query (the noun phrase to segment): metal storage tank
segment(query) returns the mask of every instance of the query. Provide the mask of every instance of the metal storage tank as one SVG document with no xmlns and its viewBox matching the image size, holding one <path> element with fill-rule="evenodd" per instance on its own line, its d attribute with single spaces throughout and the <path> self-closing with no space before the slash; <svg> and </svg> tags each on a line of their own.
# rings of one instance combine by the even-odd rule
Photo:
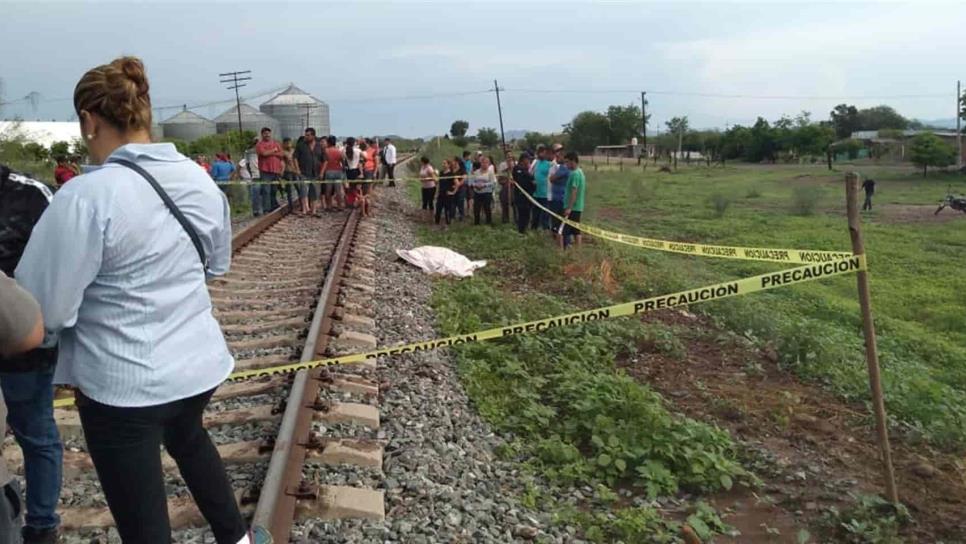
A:
<svg viewBox="0 0 966 544">
<path fill-rule="evenodd" d="M 241 114 L 242 131 L 251 131 L 258 135 L 261 129 L 265 127 L 272 129 L 273 134 L 273 138 L 280 140 L 283 136 L 279 135 L 279 122 L 274 118 L 262 112 L 248 104 L 242 103 L 240 108 Z M 233 107 L 215 118 L 216 129 L 219 134 L 238 130 L 238 107 Z"/>
<path fill-rule="evenodd" d="M 329 106 L 324 102 L 310 95 L 291 83 L 288 88 L 261 105 L 259 110 L 279 120 L 281 136 L 295 139 L 302 135 L 307 127 L 314 127 L 318 136 L 323 137 L 330 134 L 330 127 Z"/>
<path fill-rule="evenodd" d="M 181 112 L 166 120 L 160 123 L 164 138 L 176 138 L 188 141 L 192 141 L 202 137 L 215 134 L 215 123 L 208 119 L 185 109 Z"/>
</svg>

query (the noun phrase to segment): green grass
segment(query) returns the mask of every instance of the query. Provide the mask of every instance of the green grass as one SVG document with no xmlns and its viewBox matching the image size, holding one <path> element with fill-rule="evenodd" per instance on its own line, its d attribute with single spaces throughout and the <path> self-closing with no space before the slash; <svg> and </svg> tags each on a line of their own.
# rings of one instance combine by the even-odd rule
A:
<svg viewBox="0 0 966 544">
<path fill-rule="evenodd" d="M 530 470 L 560 485 L 597 489 L 577 510 L 567 505 L 556 505 L 560 522 L 581 525 L 587 538 L 596 542 L 633 541 L 676 542 L 680 524 L 648 506 L 636 508 L 612 504 L 617 489 L 630 489 L 644 498 L 675 495 L 682 491 L 709 493 L 741 484 L 754 485 L 758 480 L 739 465 L 736 446 L 726 431 L 670 412 L 659 394 L 623 373 L 617 362 L 648 348 L 672 355 L 680 349 L 670 329 L 628 318 L 584 323 L 539 334 L 513 336 L 499 341 L 453 347 L 461 381 L 483 418 L 511 440 L 501 455 L 523 462 Z M 567 265 L 590 266 L 582 257 L 558 253 L 544 236 L 531 235 L 524 238 L 508 227 L 489 228 L 458 224 L 446 232 L 425 228 L 421 230 L 420 243 L 449 246 L 470 256 L 486 258 L 492 263 L 467 280 L 437 280 L 432 301 L 441 334 L 453 334 L 572 312 L 577 307 L 595 307 L 610 300 L 593 277 L 566 278 L 562 272 Z M 691 523 L 712 533 L 724 528 L 713 512 L 696 512 Z"/>
<path fill-rule="evenodd" d="M 863 229 L 868 257 L 884 384 L 891 415 L 938 445 L 962 448 L 966 443 L 966 279 L 961 272 L 966 233 L 959 218 L 945 223 L 932 218 L 933 205 L 945 194 L 947 184 L 962 192 L 965 184 L 963 176 L 936 174 L 924 180 L 908 168 L 865 168 L 862 173 L 878 181 L 874 212 L 866 216 Z M 851 248 L 844 213 L 844 174 L 810 166 L 742 167 L 681 169 L 678 173 L 594 171 L 588 168 L 588 210 L 584 215 L 587 222 L 631 234 L 676 240 L 721 244 L 806 249 L 847 250 Z M 733 330 L 776 345 L 785 364 L 807 378 L 820 382 L 851 399 L 866 400 L 868 391 L 854 278 L 842 277 L 697 307 Z M 620 263 L 615 269 L 626 298 L 657 294 L 778 269 L 780 265 L 698 258 L 622 248 L 601 242 L 596 250 Z M 915 222 L 898 222 L 889 207 L 920 205 Z M 812 214 L 796 214 L 796 196 L 806 192 L 817 194 Z M 726 215 L 722 216 L 706 203 L 718 194 L 732 199 Z"/>
<path fill-rule="evenodd" d="M 590 541 L 678 541 L 680 520 L 667 519 L 655 510 L 614 500 L 614 490 L 628 488 L 645 497 L 664 496 L 686 489 L 702 495 L 732 486 L 735 481 L 754 486 L 755 478 L 740 467 L 732 439 L 721 429 L 672 413 L 660 395 L 622 373 L 620 361 L 651 352 L 683 363 L 686 349 L 676 327 L 622 317 L 453 349 L 464 387 L 484 418 L 511 441 L 501 453 L 558 484 L 595 488 L 592 499 L 575 507 L 544 497 L 529 497 L 554 505 L 560 522 L 577 524 Z M 966 246 L 966 235 L 959 217 L 941 223 L 930 214 L 948 184 L 965 185 L 961 177 L 937 175 L 923 182 L 911 169 L 885 168 L 864 171 L 879 181 L 875 212 L 865 216 L 864 226 L 887 404 L 895 427 L 952 450 L 966 447 L 966 300 L 957 251 Z M 461 333 L 648 297 L 785 268 L 778 264 L 703 258 L 650 251 L 595 239 L 579 251 L 558 252 L 543 233 L 520 236 L 509 225 L 494 228 L 455 224 L 447 231 L 421 227 L 420 243 L 445 246 L 490 263 L 469 280 L 440 280 L 435 284 L 433 304 L 442 334 Z M 588 204 L 585 221 L 623 232 L 674 240 L 734 245 L 848 251 L 850 246 L 844 211 L 844 174 L 810 166 L 741 167 L 681 169 L 678 173 L 588 170 Z M 854 276 L 845 276 L 693 306 L 690 310 L 708 315 L 720 326 L 761 345 L 774 345 L 785 368 L 855 401 L 868 402 L 868 388 Z M 693 529 L 726 532 L 712 511 L 696 509 L 687 520 Z M 895 207 L 919 205 L 915 222 L 895 222 Z M 846 530 L 863 534 L 881 530 L 852 515 Z M 809 214 L 797 213 L 796 192 L 807 195 Z"/>
</svg>

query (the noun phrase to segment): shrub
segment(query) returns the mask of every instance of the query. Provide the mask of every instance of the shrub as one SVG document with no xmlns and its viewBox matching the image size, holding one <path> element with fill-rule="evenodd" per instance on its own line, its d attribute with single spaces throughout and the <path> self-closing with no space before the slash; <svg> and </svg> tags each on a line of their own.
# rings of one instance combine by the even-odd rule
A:
<svg viewBox="0 0 966 544">
<path fill-rule="evenodd" d="M 731 198 L 721 193 L 714 193 L 710 199 L 710 203 L 713 209 L 715 216 L 719 218 L 723 217 L 731 203 Z"/>
<path fill-rule="evenodd" d="M 751 199 L 758 198 L 762 196 L 760 192 L 757 188 L 750 188 L 746 193 L 745 198 Z"/>
<path fill-rule="evenodd" d="M 804 216 L 808 216 L 813 215 L 820 199 L 822 195 L 822 190 L 817 187 L 797 187 L 793 192 L 791 205 L 792 211 L 795 215 Z"/>
</svg>

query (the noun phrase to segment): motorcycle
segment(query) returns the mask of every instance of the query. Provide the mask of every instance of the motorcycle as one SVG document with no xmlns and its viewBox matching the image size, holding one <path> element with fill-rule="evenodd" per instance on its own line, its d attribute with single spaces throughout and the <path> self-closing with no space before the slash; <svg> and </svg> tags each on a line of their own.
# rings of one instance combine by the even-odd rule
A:
<svg viewBox="0 0 966 544">
<path fill-rule="evenodd" d="M 954 195 L 949 189 L 946 195 L 933 215 L 936 215 L 945 208 L 948 207 L 966 213 L 966 196 L 960 195 Z"/>
</svg>

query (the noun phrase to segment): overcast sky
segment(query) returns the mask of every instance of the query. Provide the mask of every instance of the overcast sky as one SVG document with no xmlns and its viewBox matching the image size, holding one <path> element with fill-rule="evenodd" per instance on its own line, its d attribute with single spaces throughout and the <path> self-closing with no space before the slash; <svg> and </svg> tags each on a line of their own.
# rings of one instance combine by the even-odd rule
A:
<svg viewBox="0 0 966 544">
<path fill-rule="evenodd" d="M 247 90 L 254 94 L 292 82 L 330 104 L 333 132 L 419 136 L 444 133 L 455 118 L 467 119 L 473 133 L 481 126 L 499 127 L 494 93 L 439 96 L 488 90 L 497 78 L 503 88 L 505 128 L 556 131 L 579 111 L 640 101 L 640 90 L 649 91 L 650 130 L 675 115 L 689 115 L 692 127 L 720 127 L 809 110 L 821 120 L 836 103 L 891 104 L 909 118 L 954 118 L 956 78 L 966 80 L 964 60 L 966 5 L 910 3 L 655 3 L 611 4 L 554 2 L 378 3 L 342 2 L 281 4 L 273 1 L 204 3 L 0 2 L 0 76 L 3 80 L 3 117 L 69 120 L 73 86 L 85 70 L 125 53 L 140 56 L 146 62 L 155 106 L 201 103 L 232 97 L 218 82 L 218 72 L 250 69 L 254 78 Z M 214 118 L 231 105 L 219 104 L 194 110 Z M 36 115 L 28 101 L 16 101 L 34 90 L 40 94 Z M 170 109 L 154 113 L 163 119 L 177 112 Z M 257 107 L 268 96 L 250 101 Z"/>
</svg>

